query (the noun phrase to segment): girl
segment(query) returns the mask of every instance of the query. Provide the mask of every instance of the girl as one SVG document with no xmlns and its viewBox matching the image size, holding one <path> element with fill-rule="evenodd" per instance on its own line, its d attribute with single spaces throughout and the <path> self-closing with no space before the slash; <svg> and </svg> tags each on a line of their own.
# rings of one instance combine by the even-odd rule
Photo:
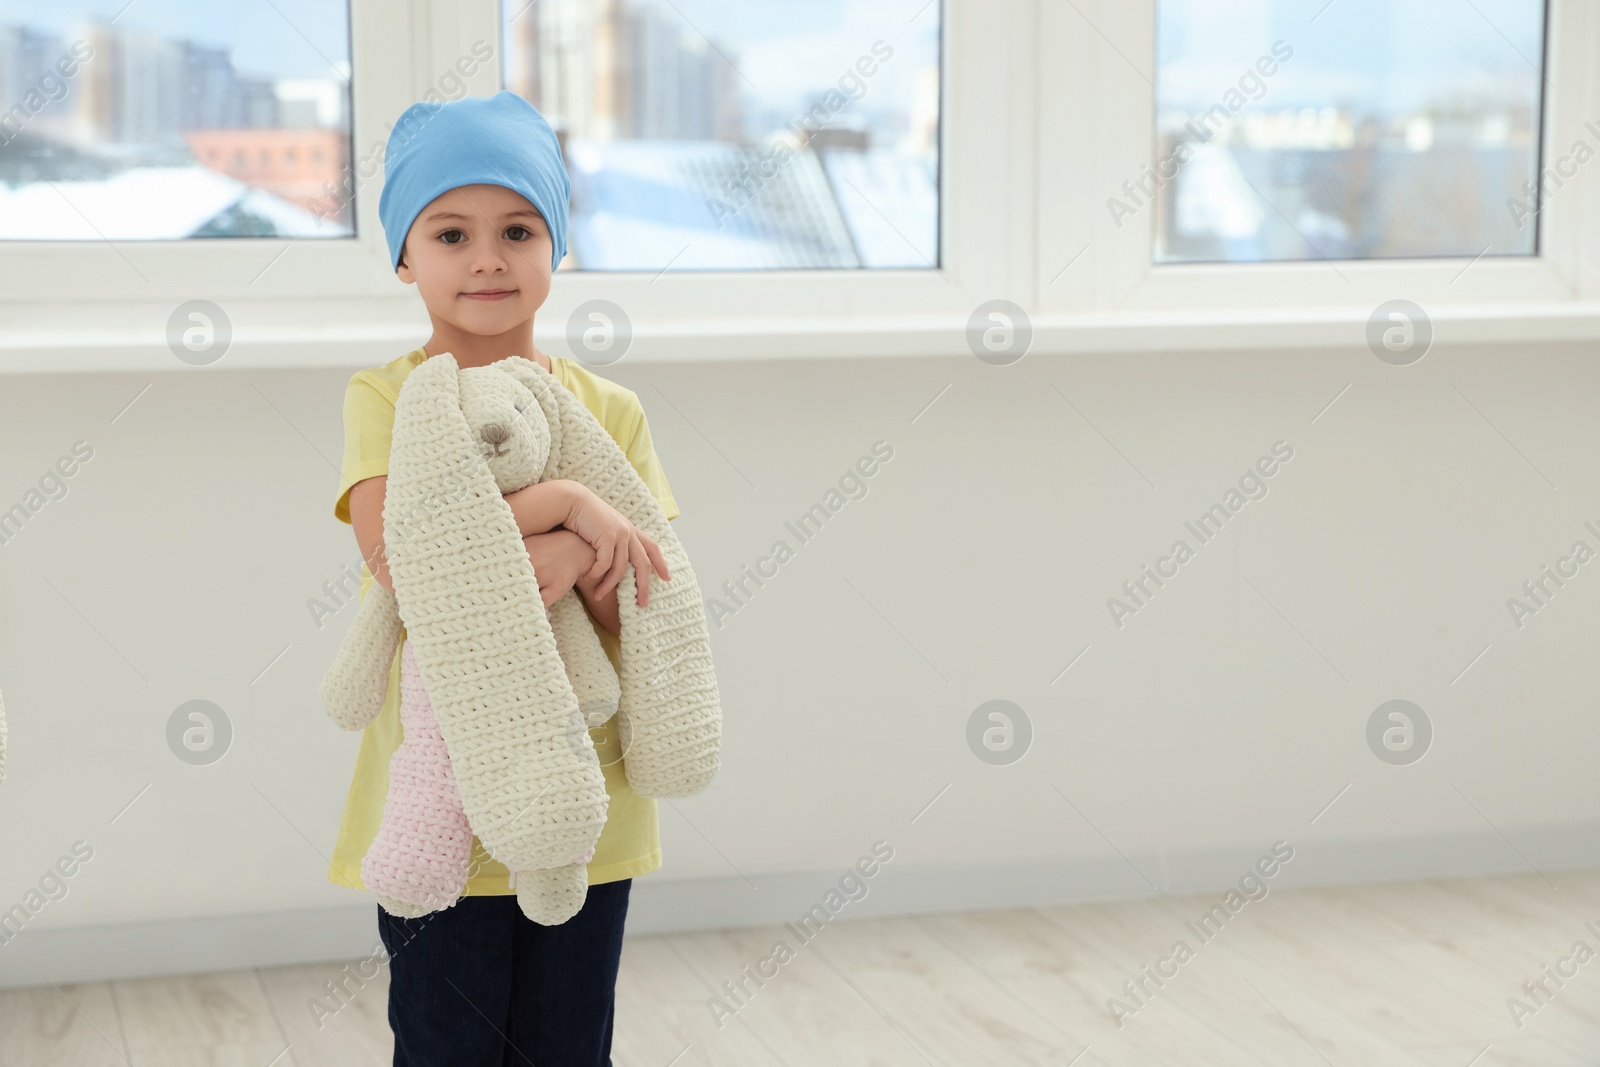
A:
<svg viewBox="0 0 1600 1067">
<path fill-rule="evenodd" d="M 569 182 L 554 133 L 536 109 L 514 93 L 505 90 L 492 97 L 412 106 L 390 132 L 379 209 L 392 264 L 402 282 L 417 285 L 433 327 L 424 346 L 351 377 L 344 402 L 345 448 L 335 516 L 352 525 L 364 559 L 361 595 L 376 581 L 392 591 L 383 553 L 383 501 L 395 404 L 406 375 L 427 358 L 449 352 L 463 369 L 518 355 L 533 359 L 578 397 L 615 439 L 671 520 L 680 513 L 657 458 L 637 394 L 593 374 L 569 359 L 548 357 L 533 345 L 533 316 L 549 294 L 552 273 L 565 254 Z M 609 1067 L 615 986 L 631 879 L 661 866 L 656 804 L 628 788 L 615 731 L 591 730 L 606 780 L 608 817 L 588 869 L 589 888 L 583 909 L 562 925 L 545 927 L 524 917 L 502 866 L 475 840 L 466 894 L 451 907 L 410 921 L 378 909 L 380 936 L 390 956 L 389 1021 L 395 1037 L 394 1067 L 499 1067 L 558 1064 L 564 1067 Z M 589 609 L 608 657 L 619 665 L 617 588 L 629 562 L 636 568 L 639 604 L 647 603 L 651 572 L 670 580 L 658 545 L 582 484 L 564 480 L 535 484 L 506 496 L 524 538 L 546 607 L 575 587 Z M 403 635 L 383 710 L 365 730 L 329 874 L 334 883 L 361 889 L 360 864 L 381 823 L 390 757 L 401 742 Z"/>
</svg>

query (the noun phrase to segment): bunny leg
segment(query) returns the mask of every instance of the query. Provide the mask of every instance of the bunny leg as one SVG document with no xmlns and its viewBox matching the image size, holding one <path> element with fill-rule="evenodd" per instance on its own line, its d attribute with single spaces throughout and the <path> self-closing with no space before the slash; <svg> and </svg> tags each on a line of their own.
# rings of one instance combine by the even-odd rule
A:
<svg viewBox="0 0 1600 1067">
<path fill-rule="evenodd" d="M 465 814 L 443 738 L 422 681 L 415 656 L 408 642 L 402 651 L 401 708 L 405 739 L 391 758 L 388 795 L 379 832 L 362 861 L 362 880 L 390 913 L 412 918 L 453 905 L 465 889 L 471 853 L 472 831 Z"/>
<path fill-rule="evenodd" d="M 577 591 L 568 591 L 547 610 L 558 649 L 570 683 L 577 697 L 585 726 L 599 726 L 611 718 L 618 709 L 620 686 L 616 673 L 601 644 Z"/>
<path fill-rule="evenodd" d="M 525 915 L 534 922 L 547 926 L 560 925 L 578 913 L 586 900 L 587 882 L 587 861 L 554 868 L 516 872 L 515 887 L 519 906 Z"/>
</svg>

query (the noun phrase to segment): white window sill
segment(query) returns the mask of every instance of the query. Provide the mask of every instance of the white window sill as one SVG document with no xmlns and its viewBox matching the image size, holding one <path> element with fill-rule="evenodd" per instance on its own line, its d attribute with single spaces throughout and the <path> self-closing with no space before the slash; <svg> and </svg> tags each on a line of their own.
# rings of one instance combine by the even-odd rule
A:
<svg viewBox="0 0 1600 1067">
<path fill-rule="evenodd" d="M 426 340 L 426 322 L 383 322 L 238 330 L 222 359 L 199 369 L 176 358 L 161 332 L 132 330 L 16 329 L 0 331 L 0 375 L 246 369 L 364 368 L 388 362 Z M 973 356 L 967 345 L 965 318 L 925 315 L 830 321 L 731 318 L 658 327 L 638 326 L 623 363 L 755 362 L 783 359 Z M 1314 308 L 1216 312 L 1181 311 L 1037 316 L 1028 356 L 1141 351 L 1192 352 L 1363 347 L 1370 308 Z M 1433 345 L 1600 341 L 1600 302 L 1556 303 L 1441 308 L 1432 311 Z M 560 329 L 538 329 L 539 346 L 552 355 L 571 355 Z"/>
</svg>

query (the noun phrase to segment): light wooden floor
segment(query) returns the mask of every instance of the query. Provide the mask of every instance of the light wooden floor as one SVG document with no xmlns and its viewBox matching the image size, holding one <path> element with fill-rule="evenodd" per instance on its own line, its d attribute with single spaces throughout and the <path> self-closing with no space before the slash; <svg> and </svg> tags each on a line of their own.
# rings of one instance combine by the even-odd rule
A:
<svg viewBox="0 0 1600 1067">
<path fill-rule="evenodd" d="M 803 948 L 782 928 L 629 938 L 625 943 L 613 1057 L 617 1067 L 966 1065 L 1307 1065 L 1392 1064 L 1410 1067 L 1576 1067 L 1600 1063 L 1600 957 L 1563 965 L 1578 972 L 1518 1027 L 1506 1003 L 1537 979 L 1580 941 L 1600 952 L 1586 920 L 1600 928 L 1600 872 L 1564 873 L 1347 889 L 1274 891 L 1237 914 L 1214 940 L 1203 944 L 1184 926 L 1217 901 L 1221 894 L 1116 904 L 835 923 Z M 330 964 L 0 992 L 0 1063 L 7 1067 L 381 1067 L 391 1056 L 384 969 L 319 1029 L 306 1005 L 341 968 Z M 706 1005 L 714 990 L 769 953 L 781 935 L 798 953 L 720 1030 Z M 1196 952 L 1119 1030 L 1105 1003 L 1181 938 Z"/>
</svg>

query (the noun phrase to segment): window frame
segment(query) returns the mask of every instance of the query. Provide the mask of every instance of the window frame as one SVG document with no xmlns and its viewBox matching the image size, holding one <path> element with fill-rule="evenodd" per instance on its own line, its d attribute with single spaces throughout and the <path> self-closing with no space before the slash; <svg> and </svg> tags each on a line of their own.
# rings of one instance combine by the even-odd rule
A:
<svg viewBox="0 0 1600 1067">
<path fill-rule="evenodd" d="M 1252 345 L 1252 336 L 1269 345 L 1293 339 L 1327 344 L 1326 326 L 1362 323 L 1376 305 L 1397 297 L 1416 301 L 1433 319 L 1458 324 L 1524 319 L 1592 319 L 1597 280 L 1594 183 L 1575 182 L 1551 197 L 1538 214 L 1538 253 L 1530 256 L 1243 263 L 1154 263 L 1155 212 L 1145 209 L 1115 228 L 1105 202 L 1146 165 L 1155 167 L 1155 87 L 1131 67 L 1155 77 L 1157 0 L 1075 0 L 1071 5 L 1042 4 L 1040 47 L 1055 50 L 1058 61 L 1039 66 L 1042 99 L 1095 100 L 1097 106 L 1046 110 L 1040 127 L 1040 190 L 1057 189 L 1040 198 L 1040 308 L 1048 332 L 1063 333 L 1062 316 L 1088 316 L 1099 334 L 1119 326 L 1165 348 L 1185 329 L 1206 333 L 1196 347 Z M 1595 93 L 1582 72 L 1600 50 L 1582 42 L 1599 27 L 1594 13 L 1564 0 L 1547 0 L 1540 168 L 1561 157 L 1578 137 Z M 1076 145 L 1097 146 L 1086 155 L 1074 156 Z M 1345 330 L 1337 343 L 1361 338 Z"/>
<path fill-rule="evenodd" d="M 311 238 L 286 242 L 269 238 L 211 238 L 176 241 L 0 241 L 0 287 L 8 307 L 20 302 L 83 305 L 85 293 L 70 290 L 69 279 L 95 278 L 94 299 L 135 305 L 151 301 L 168 302 L 214 294 L 253 300 L 340 293 L 355 296 L 380 295 L 382 278 L 369 269 L 374 255 L 382 259 L 376 209 L 376 181 L 368 181 L 357 190 L 356 238 Z M 383 17 L 373 0 L 354 0 L 349 11 L 353 94 L 351 100 L 352 141 L 357 161 L 380 138 L 381 120 L 408 96 L 411 73 L 386 57 L 410 52 L 405 21 Z M 285 244 L 295 246 L 274 262 Z"/>
<path fill-rule="evenodd" d="M 635 342 L 627 358 L 755 358 L 812 355 L 820 339 L 838 356 L 917 351 L 950 339 L 979 303 L 999 297 L 1026 302 L 1032 252 L 1014 239 L 1027 224 L 1029 155 L 1025 156 L 1033 115 L 1009 55 L 1027 42 L 1033 26 L 1031 3 L 1006 0 L 990 10 L 943 3 L 939 268 L 769 271 L 560 272 L 535 324 L 538 343 L 552 353 L 566 354 L 565 324 L 575 307 L 600 297 L 622 305 L 632 323 Z M 210 239 L 172 242 L 0 242 L 0 369 L 97 369 L 120 365 L 125 356 L 142 365 L 176 365 L 164 339 L 167 317 L 184 300 L 211 299 L 227 313 L 234 336 L 225 361 L 255 365 L 345 365 L 384 362 L 427 337 L 427 318 L 421 300 L 391 272 L 377 214 L 381 175 L 359 187 L 354 240 Z M 352 0 L 353 126 L 357 160 L 382 141 L 393 121 L 479 39 L 495 43 L 495 58 L 466 81 L 471 95 L 489 95 L 501 88 L 500 8 L 496 0 L 407 0 L 401 5 Z M 89 299 L 63 284 L 67 278 L 95 278 Z M 121 257 L 125 252 L 148 278 L 142 281 Z M 1012 115 L 1010 124 L 992 122 L 994 112 Z"/>
<path fill-rule="evenodd" d="M 1128 68 L 1129 59 L 1154 76 L 1156 0 L 998 0 L 982 5 L 942 5 L 940 270 L 561 272 L 535 326 L 541 348 L 566 355 L 565 322 L 579 304 L 602 297 L 625 307 L 635 334 L 626 358 L 634 362 L 969 355 L 967 324 L 979 304 L 1003 298 L 1023 307 L 1033 326 L 1032 353 L 1359 347 L 1372 309 L 1391 298 L 1413 299 L 1429 313 L 1437 341 L 1516 342 L 1600 339 L 1600 183 L 1577 176 L 1542 207 L 1538 255 L 1510 260 L 1449 258 L 1253 264 L 1153 264 L 1154 212 L 1144 211 L 1118 234 L 1110 226 L 1104 200 L 1154 156 L 1154 87 Z M 373 178 L 357 201 L 358 238 L 343 242 L 299 242 L 262 272 L 286 242 L 227 239 L 171 243 L 120 243 L 153 278 L 140 282 L 104 243 L 0 243 L 0 372 L 186 368 L 166 346 L 166 320 L 185 299 L 214 299 L 229 314 L 235 338 L 221 365 L 270 367 L 363 366 L 385 362 L 426 337 L 428 319 L 419 299 L 390 272 L 375 207 L 382 179 Z M 500 18 L 498 0 L 351 0 L 357 158 L 478 39 L 495 42 L 496 59 L 466 81 L 475 96 L 500 89 Z M 1567 0 L 1548 0 L 1541 170 L 1568 152 L 1590 116 L 1600 125 L 1600 88 L 1584 74 L 1600 61 L 1600 12 Z M 96 280 L 88 297 L 72 285 L 83 277 Z"/>
</svg>

